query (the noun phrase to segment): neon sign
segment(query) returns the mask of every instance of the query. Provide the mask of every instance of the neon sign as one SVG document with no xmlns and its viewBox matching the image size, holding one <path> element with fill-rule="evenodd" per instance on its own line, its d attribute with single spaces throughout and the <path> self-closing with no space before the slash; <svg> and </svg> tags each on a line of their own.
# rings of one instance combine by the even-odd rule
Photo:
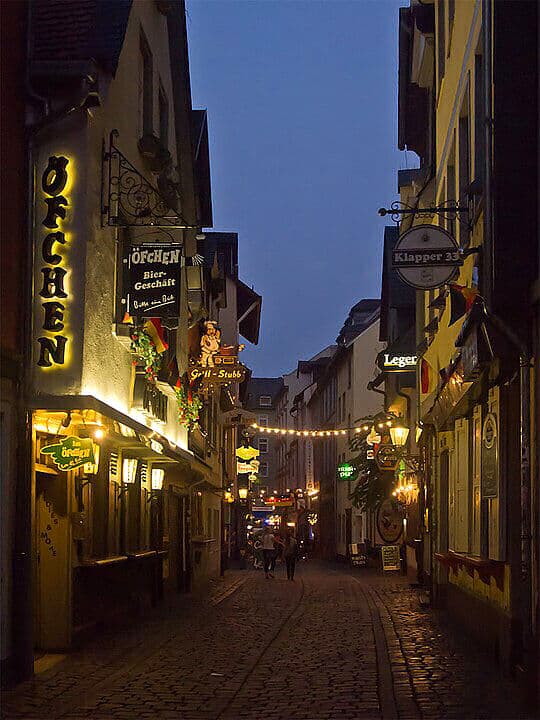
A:
<svg viewBox="0 0 540 720">
<path fill-rule="evenodd" d="M 65 355 L 68 338 L 61 333 L 65 327 L 66 300 L 68 296 L 64 286 L 67 270 L 60 266 L 63 256 L 57 252 L 57 245 L 66 245 L 66 234 L 60 229 L 59 220 L 66 220 L 66 208 L 69 204 L 68 199 L 62 194 L 68 182 L 67 166 L 70 160 L 62 156 L 50 156 L 42 177 L 41 186 L 45 195 L 46 215 L 41 224 L 49 231 L 43 240 L 41 246 L 41 256 L 44 264 L 41 270 L 43 278 L 42 287 L 39 294 L 43 299 L 42 306 L 44 313 L 42 329 L 50 334 L 37 338 L 40 348 L 38 366 L 46 368 L 56 364 L 62 365 L 65 361 Z"/>
</svg>

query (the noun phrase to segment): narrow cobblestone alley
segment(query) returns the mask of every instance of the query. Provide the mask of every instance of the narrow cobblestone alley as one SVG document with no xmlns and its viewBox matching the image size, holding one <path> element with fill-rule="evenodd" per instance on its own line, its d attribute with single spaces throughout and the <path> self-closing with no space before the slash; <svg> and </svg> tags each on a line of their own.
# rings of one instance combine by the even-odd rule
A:
<svg viewBox="0 0 540 720">
<path fill-rule="evenodd" d="M 123 720 L 149 718 L 228 720 L 249 718 L 313 720 L 371 718 L 525 718 L 512 683 L 500 678 L 481 653 L 454 635 L 434 611 L 421 605 L 419 593 L 408 586 L 403 576 L 383 576 L 373 570 L 351 572 L 342 567 L 302 563 L 294 583 L 287 582 L 280 567 L 274 580 L 266 580 L 261 572 L 229 573 L 214 589 L 209 599 L 181 598 L 135 629 L 108 633 L 12 691 L 3 694 L 3 719 Z"/>
</svg>

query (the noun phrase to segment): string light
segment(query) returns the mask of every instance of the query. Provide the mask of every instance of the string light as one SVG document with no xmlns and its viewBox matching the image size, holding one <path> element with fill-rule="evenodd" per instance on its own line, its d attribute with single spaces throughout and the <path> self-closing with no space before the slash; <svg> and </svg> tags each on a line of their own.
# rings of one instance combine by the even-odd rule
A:
<svg viewBox="0 0 540 720">
<path fill-rule="evenodd" d="M 299 430 L 274 427 L 262 426 L 255 422 L 251 424 L 251 428 L 258 433 L 278 434 L 306 438 L 316 438 L 345 436 L 351 433 L 358 434 L 370 432 L 375 424 L 365 424 L 357 426 L 342 428 L 318 430 L 312 429 L 303 429 Z M 387 420 L 377 423 L 378 429 L 389 428 L 393 425 L 393 420 Z"/>
</svg>

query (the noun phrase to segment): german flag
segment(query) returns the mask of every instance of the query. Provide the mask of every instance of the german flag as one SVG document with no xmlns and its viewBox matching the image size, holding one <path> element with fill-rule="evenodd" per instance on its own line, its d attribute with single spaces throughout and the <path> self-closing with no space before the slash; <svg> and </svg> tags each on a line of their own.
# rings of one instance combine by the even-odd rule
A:
<svg viewBox="0 0 540 720">
<path fill-rule="evenodd" d="M 167 366 L 169 373 L 169 383 L 175 387 L 179 388 L 181 385 L 181 377 L 180 377 L 178 364 L 176 355 L 170 361 Z"/>
<path fill-rule="evenodd" d="M 154 343 L 155 346 L 158 353 L 162 353 L 169 348 L 166 340 L 165 342 L 164 331 L 159 318 L 151 318 L 144 324 L 144 330 L 150 337 Z"/>
<path fill-rule="evenodd" d="M 475 300 L 479 293 L 477 289 L 452 283 L 450 285 L 450 318 L 449 325 L 453 324 L 470 311 Z"/>
</svg>

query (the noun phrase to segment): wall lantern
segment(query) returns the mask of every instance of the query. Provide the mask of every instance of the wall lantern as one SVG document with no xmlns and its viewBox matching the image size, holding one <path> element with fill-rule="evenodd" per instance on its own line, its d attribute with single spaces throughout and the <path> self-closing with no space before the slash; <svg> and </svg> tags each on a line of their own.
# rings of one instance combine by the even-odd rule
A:
<svg viewBox="0 0 540 720">
<path fill-rule="evenodd" d="M 248 496 L 248 490 L 247 486 L 243 486 L 245 487 L 239 487 L 238 490 L 239 498 L 242 500 L 246 500 Z"/>
<path fill-rule="evenodd" d="M 224 501 L 227 503 L 233 503 L 234 501 L 234 499 L 232 494 L 229 490 L 225 490 L 227 491 L 224 491 Z"/>
<path fill-rule="evenodd" d="M 164 474 L 164 470 L 159 468 L 152 468 L 151 475 L 151 487 L 152 491 L 158 491 L 162 490 L 163 484 Z"/>
<path fill-rule="evenodd" d="M 122 475 L 122 479 L 125 484 L 132 485 L 135 483 L 137 471 L 137 467 L 138 461 L 134 458 L 123 458 Z"/>
<path fill-rule="evenodd" d="M 409 428 L 399 424 L 390 428 L 390 434 L 393 444 L 397 447 L 402 447 L 406 444 L 409 433 Z"/>
</svg>

